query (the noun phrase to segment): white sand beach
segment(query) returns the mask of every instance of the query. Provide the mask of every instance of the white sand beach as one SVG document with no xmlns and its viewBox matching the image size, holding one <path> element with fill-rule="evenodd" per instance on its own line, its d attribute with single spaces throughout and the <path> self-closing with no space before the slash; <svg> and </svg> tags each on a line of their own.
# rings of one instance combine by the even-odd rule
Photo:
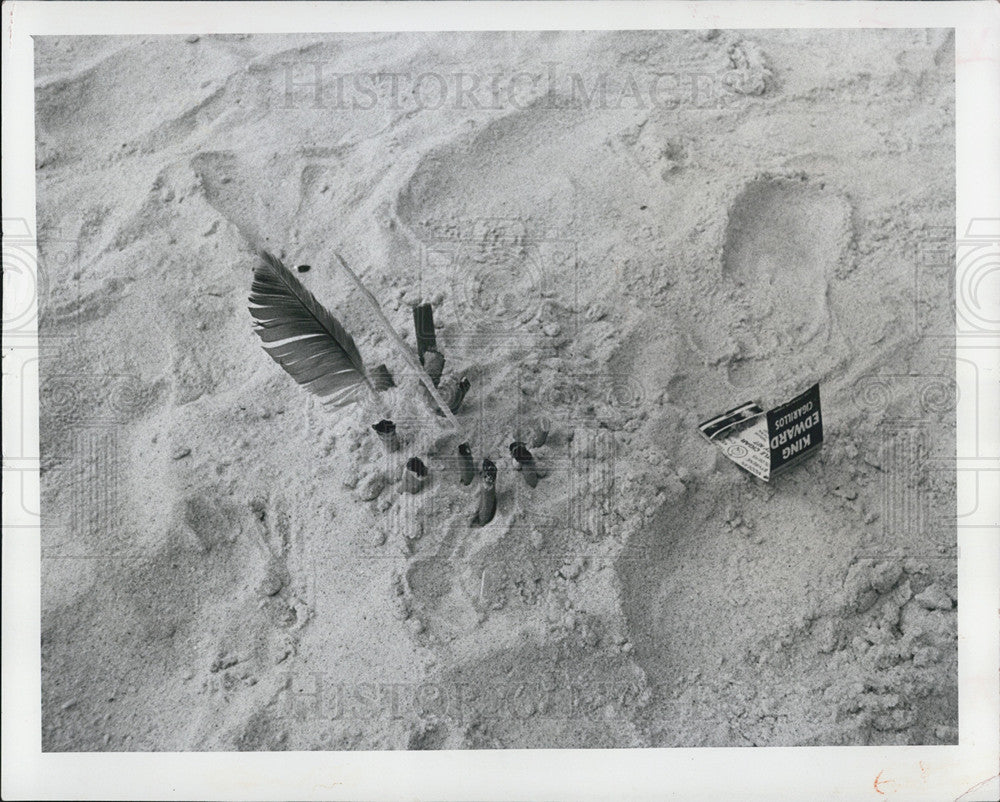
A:
<svg viewBox="0 0 1000 802">
<path fill-rule="evenodd" d="M 955 484 L 953 266 L 932 256 L 955 251 L 954 41 L 948 30 L 875 30 L 41 37 L 35 38 L 41 400 L 43 749 L 50 751 L 413 749 L 931 744 L 957 743 Z M 367 365 L 386 364 L 399 385 L 373 401 L 326 409 L 263 351 L 247 309 L 257 245 L 273 252 L 352 334 Z M 766 484 L 742 470 L 699 435 L 698 422 L 750 400 L 773 408 L 819 381 L 825 440 L 819 453 Z M 447 380 L 470 379 L 452 433 L 333 256 L 341 253 L 411 347 L 414 304 L 432 303 Z M 496 518 L 471 528 L 478 483 L 459 484 L 454 453 L 461 440 L 498 466 Z M 533 488 L 513 466 L 507 445 L 546 420 L 550 435 L 532 451 L 541 477 Z M 415 455 L 428 465 L 427 483 L 415 496 L 400 492 L 401 464 Z M 395 421 L 404 448 L 388 455 L 369 427 L 385 415 Z"/>
</svg>

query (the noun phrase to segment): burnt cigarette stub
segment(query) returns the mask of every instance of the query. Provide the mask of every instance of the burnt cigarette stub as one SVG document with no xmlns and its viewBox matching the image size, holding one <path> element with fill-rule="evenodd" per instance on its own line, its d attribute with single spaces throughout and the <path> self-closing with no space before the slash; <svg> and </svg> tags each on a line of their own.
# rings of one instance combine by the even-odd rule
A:
<svg viewBox="0 0 1000 802">
<path fill-rule="evenodd" d="M 457 382 L 450 378 L 444 381 L 440 386 L 444 400 L 450 411 L 454 414 L 458 412 L 467 393 L 471 385 L 468 379 L 463 376 L 461 380 Z M 436 415 L 443 416 L 444 414 L 442 409 L 435 409 Z"/>
<path fill-rule="evenodd" d="M 538 480 L 538 476 L 534 459 L 532 455 L 523 442 L 516 441 L 511 443 L 509 448 L 514 464 L 515 469 L 521 472 L 526 483 L 531 487 L 536 487 Z"/>
<path fill-rule="evenodd" d="M 421 478 L 428 476 L 428 470 L 423 461 L 416 457 L 412 457 L 407 462 L 405 466 L 406 470 Z"/>
<path fill-rule="evenodd" d="M 452 387 L 449 395 L 448 402 L 449 409 L 453 414 L 457 413 L 471 385 L 468 379 L 463 376 L 459 382 Z"/>
<path fill-rule="evenodd" d="M 418 457 L 413 457 L 408 460 L 402 471 L 402 491 L 415 495 L 423 486 L 428 475 L 428 470 L 425 464 Z"/>
<path fill-rule="evenodd" d="M 463 443 L 458 446 L 458 451 L 460 459 L 460 482 L 464 485 L 469 485 L 474 478 L 475 470 L 471 449 L 468 443 Z"/>
<path fill-rule="evenodd" d="M 372 429 L 376 432 L 380 440 L 388 451 L 393 452 L 397 451 L 399 447 L 399 441 L 396 432 L 396 427 L 393 421 L 384 419 L 372 425 Z"/>
<path fill-rule="evenodd" d="M 496 495 L 495 486 L 497 471 L 495 464 L 488 459 L 484 459 L 482 466 L 482 477 L 477 510 L 470 523 L 471 526 L 483 526 L 492 521 L 496 511 Z"/>
<path fill-rule="evenodd" d="M 533 463 L 533 456 L 523 442 L 515 441 L 510 444 L 509 449 L 512 457 L 519 465 L 523 465 Z"/>
<path fill-rule="evenodd" d="M 380 364 L 372 369 L 369 374 L 372 384 L 376 391 L 384 391 L 396 386 L 392 376 L 385 364 Z"/>
<path fill-rule="evenodd" d="M 443 355 L 435 350 L 427 350 L 424 355 L 423 364 L 428 375 L 437 388 L 444 368 L 445 360 Z"/>
<path fill-rule="evenodd" d="M 432 306 L 428 303 L 415 306 L 413 310 L 414 327 L 417 345 L 418 357 L 423 365 L 425 352 L 436 349 L 436 337 Z"/>
</svg>

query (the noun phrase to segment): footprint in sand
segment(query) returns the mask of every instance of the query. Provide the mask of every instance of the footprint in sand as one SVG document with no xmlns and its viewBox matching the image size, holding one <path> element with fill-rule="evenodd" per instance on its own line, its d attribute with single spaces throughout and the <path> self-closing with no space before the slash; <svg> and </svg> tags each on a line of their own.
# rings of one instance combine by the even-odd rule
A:
<svg viewBox="0 0 1000 802">
<path fill-rule="evenodd" d="M 732 384 L 740 386 L 787 371 L 791 362 L 799 366 L 814 348 L 821 348 L 833 331 L 828 295 L 829 281 L 844 257 L 850 241 L 850 206 L 845 198 L 821 184 L 800 178 L 764 177 L 750 182 L 730 205 L 724 236 L 722 269 L 714 307 L 693 322 L 692 341 L 708 363 L 730 362 Z"/>
<path fill-rule="evenodd" d="M 250 242 L 258 246 L 279 250 L 290 229 L 300 202 L 299 182 L 288 177 L 291 171 L 277 167 L 278 157 L 258 159 L 255 163 L 228 151 L 198 153 L 191 161 L 192 169 L 199 179 L 206 200 Z M 279 180 L 269 183 L 267 192 L 261 192 L 261 175 L 282 176 Z"/>
<path fill-rule="evenodd" d="M 799 344 L 804 344 L 828 324 L 829 312 L 826 295 L 828 282 L 848 242 L 850 211 L 846 200 L 821 186 L 801 180 L 766 179 L 752 182 L 739 196 L 730 211 L 724 254 L 724 275 L 743 289 L 753 323 L 787 333 Z"/>
</svg>

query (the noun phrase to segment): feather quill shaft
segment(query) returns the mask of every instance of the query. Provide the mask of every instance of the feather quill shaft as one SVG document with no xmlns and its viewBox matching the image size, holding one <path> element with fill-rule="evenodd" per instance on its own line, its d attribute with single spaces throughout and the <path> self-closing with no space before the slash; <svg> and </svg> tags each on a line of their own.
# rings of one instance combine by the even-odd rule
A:
<svg viewBox="0 0 1000 802">
<path fill-rule="evenodd" d="M 336 258 L 341 266 L 369 302 L 387 334 L 394 343 L 401 354 L 423 383 L 446 418 L 456 431 L 461 432 L 461 428 L 445 401 L 424 369 L 403 340 L 396 332 L 382 311 L 378 302 L 340 255 L 335 253 Z"/>
</svg>

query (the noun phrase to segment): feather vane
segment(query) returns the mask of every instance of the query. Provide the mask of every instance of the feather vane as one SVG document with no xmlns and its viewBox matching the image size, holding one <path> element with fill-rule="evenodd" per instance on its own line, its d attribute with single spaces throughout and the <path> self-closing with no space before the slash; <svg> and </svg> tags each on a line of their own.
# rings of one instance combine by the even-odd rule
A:
<svg viewBox="0 0 1000 802">
<path fill-rule="evenodd" d="M 367 386 L 375 389 L 366 372 L 362 358 L 354 340 L 341 324 L 278 259 L 266 251 L 261 251 L 261 262 L 255 271 L 249 301 L 249 310 L 255 322 L 255 330 L 266 352 L 300 384 L 332 406 L 343 406 L 358 400 Z"/>
</svg>

